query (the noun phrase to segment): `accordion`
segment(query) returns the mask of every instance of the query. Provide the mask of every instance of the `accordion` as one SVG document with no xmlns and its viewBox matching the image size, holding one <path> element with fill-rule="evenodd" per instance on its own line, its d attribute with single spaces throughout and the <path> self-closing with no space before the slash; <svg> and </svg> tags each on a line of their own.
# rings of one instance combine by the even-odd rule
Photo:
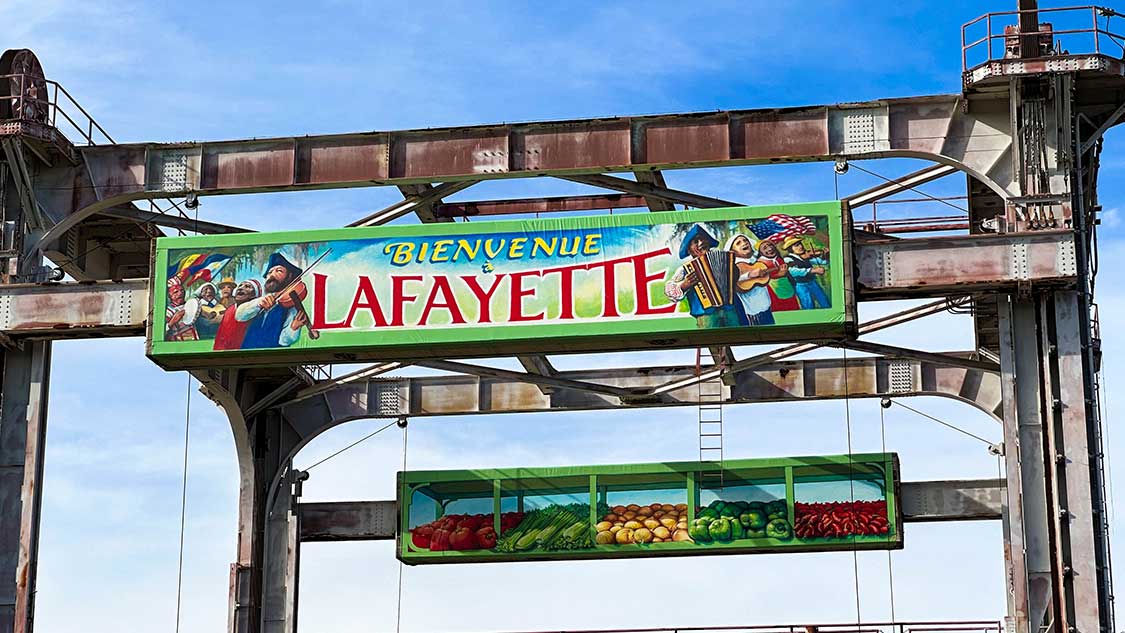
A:
<svg viewBox="0 0 1125 633">
<path fill-rule="evenodd" d="M 687 271 L 695 274 L 697 281 L 693 289 L 703 308 L 707 309 L 733 304 L 735 296 L 735 285 L 738 276 L 738 272 L 735 266 L 735 256 L 731 251 L 712 250 L 701 256 L 690 261 L 685 264 Z"/>
</svg>

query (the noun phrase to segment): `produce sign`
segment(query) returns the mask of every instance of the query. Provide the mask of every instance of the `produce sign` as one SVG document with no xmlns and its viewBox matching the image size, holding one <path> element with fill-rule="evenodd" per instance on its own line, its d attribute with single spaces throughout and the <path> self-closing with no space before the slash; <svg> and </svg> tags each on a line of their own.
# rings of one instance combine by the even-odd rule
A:
<svg viewBox="0 0 1125 633">
<path fill-rule="evenodd" d="M 155 245 L 148 355 L 165 368 L 317 361 L 482 356 L 528 352 L 571 352 L 844 338 L 854 325 L 849 229 L 839 201 L 790 205 L 515 221 L 401 225 L 279 233 L 256 233 L 159 238 Z"/>
<path fill-rule="evenodd" d="M 399 522 L 397 556 L 410 564 L 802 551 L 902 548 L 902 517 L 897 505 L 898 455 L 882 454 L 727 460 L 721 470 L 712 462 L 692 462 L 579 467 L 449 471 L 408 471 L 399 473 Z"/>
</svg>

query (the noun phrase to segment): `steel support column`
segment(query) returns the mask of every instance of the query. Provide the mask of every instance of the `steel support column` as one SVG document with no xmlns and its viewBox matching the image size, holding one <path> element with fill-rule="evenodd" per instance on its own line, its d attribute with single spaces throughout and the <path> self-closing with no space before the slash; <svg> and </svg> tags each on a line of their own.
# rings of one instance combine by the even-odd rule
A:
<svg viewBox="0 0 1125 633">
<path fill-rule="evenodd" d="M 0 633 L 32 633 L 40 517 L 51 347 L 51 342 L 38 342 L 3 352 L 3 375 L 0 396 L 0 572 L 6 580 L 0 580 Z"/>
</svg>

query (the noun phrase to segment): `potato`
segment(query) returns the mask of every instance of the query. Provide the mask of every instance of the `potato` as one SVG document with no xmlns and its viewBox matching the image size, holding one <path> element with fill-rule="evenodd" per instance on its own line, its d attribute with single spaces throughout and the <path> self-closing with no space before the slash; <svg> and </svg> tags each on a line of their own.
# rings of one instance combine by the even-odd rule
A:
<svg viewBox="0 0 1125 633">
<path fill-rule="evenodd" d="M 620 515 L 626 512 L 627 508 L 624 506 L 620 505 L 612 507 L 612 513 Z"/>
<path fill-rule="evenodd" d="M 658 537 L 654 537 L 652 541 L 654 543 L 658 543 L 663 542 L 666 540 Z"/>
<path fill-rule="evenodd" d="M 680 503 L 682 504 L 676 504 L 674 508 L 677 512 L 686 512 L 687 508 L 686 504 Z"/>
<path fill-rule="evenodd" d="M 616 521 L 613 525 L 620 528 L 620 527 L 624 527 L 624 521 L 618 520 L 620 521 Z"/>
<path fill-rule="evenodd" d="M 613 544 L 615 543 L 615 537 L 613 532 L 607 530 L 605 531 L 600 531 L 596 534 L 595 543 L 600 545 Z"/>
<path fill-rule="evenodd" d="M 640 508 L 640 506 L 636 504 L 628 504 L 630 505 L 626 506 L 626 510 L 634 512 L 638 511 Z"/>
<path fill-rule="evenodd" d="M 675 510 L 675 506 L 671 504 L 663 504 L 660 509 L 664 511 L 665 512 L 670 512 Z"/>
<path fill-rule="evenodd" d="M 685 521 L 681 521 L 676 524 L 676 529 L 679 530 L 687 530 L 687 522 Z"/>
<path fill-rule="evenodd" d="M 624 524 L 624 528 L 634 530 L 639 529 L 645 527 L 640 522 L 633 520 L 635 521 L 629 521 Z"/>
<path fill-rule="evenodd" d="M 687 530 L 685 529 L 678 529 L 672 536 L 672 541 L 677 542 L 693 542 Z"/>
<path fill-rule="evenodd" d="M 659 521 L 662 526 L 670 530 L 674 530 L 677 526 L 677 522 L 675 519 L 664 517 Z"/>
<path fill-rule="evenodd" d="M 666 514 L 662 511 L 655 511 L 652 515 L 653 518 L 658 519 L 662 518 Z"/>
<path fill-rule="evenodd" d="M 618 544 L 628 544 L 634 542 L 634 531 L 630 529 L 621 529 L 615 533 L 615 539 Z"/>
<path fill-rule="evenodd" d="M 659 510 L 662 508 L 662 504 L 658 503 L 651 503 L 649 507 L 654 511 Z"/>
<path fill-rule="evenodd" d="M 637 515 L 637 513 L 633 511 L 627 511 L 622 515 L 625 520 L 630 520 L 634 519 Z"/>
<path fill-rule="evenodd" d="M 653 510 L 647 507 L 641 507 L 637 512 L 637 516 L 652 516 Z"/>
<path fill-rule="evenodd" d="M 615 534 L 619 531 L 623 529 L 623 527 L 618 525 L 614 525 L 608 530 L 612 533 Z"/>
<path fill-rule="evenodd" d="M 646 528 L 653 530 L 657 528 L 661 525 L 659 521 L 655 519 L 649 518 L 651 519 L 646 519 L 643 523 Z"/>
<path fill-rule="evenodd" d="M 612 523 L 617 521 L 618 519 L 618 515 L 614 513 L 609 513 L 602 519 L 605 521 L 611 522 Z"/>
<path fill-rule="evenodd" d="M 670 538 L 671 532 L 666 527 L 660 526 L 653 529 L 653 534 L 656 540 L 661 540 Z"/>
<path fill-rule="evenodd" d="M 641 528 L 633 531 L 633 540 L 637 543 L 650 543 L 654 536 L 652 531 L 646 528 Z"/>
<path fill-rule="evenodd" d="M 608 531 L 613 525 L 610 521 L 603 521 L 598 523 L 595 527 L 598 532 Z"/>
</svg>

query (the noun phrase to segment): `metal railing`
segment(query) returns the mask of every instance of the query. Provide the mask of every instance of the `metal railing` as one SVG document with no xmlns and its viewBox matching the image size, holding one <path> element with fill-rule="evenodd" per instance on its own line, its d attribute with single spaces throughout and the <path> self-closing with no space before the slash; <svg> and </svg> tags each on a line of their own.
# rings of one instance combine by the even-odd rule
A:
<svg viewBox="0 0 1125 633">
<path fill-rule="evenodd" d="M 571 630 L 530 631 L 508 632 L 512 633 L 1001 633 L 1003 624 L 999 621 L 977 621 L 899 622 L 882 622 L 838 624 L 780 625 L 726 626 L 702 627 L 692 626 L 680 627 Z"/>
<path fill-rule="evenodd" d="M 79 138 L 89 145 L 115 142 L 102 126 L 57 82 L 36 75 L 14 74 L 0 76 L 0 82 L 7 83 L 12 94 L 0 95 L 0 99 L 9 107 L 0 111 L 0 123 L 7 121 L 33 122 L 51 126 L 57 129 L 69 138 Z"/>
<path fill-rule="evenodd" d="M 1110 19 L 1123 15 L 1109 8 L 1090 5 L 1085 6 L 1004 11 L 985 14 L 967 23 L 962 26 L 962 63 L 964 72 L 994 60 L 1020 57 L 1020 36 L 1036 36 L 1040 51 L 1027 57 L 1078 54 L 1103 54 L 1103 46 L 1106 40 L 1113 42 L 1117 48 L 1107 48 L 1104 52 L 1125 55 L 1125 36 L 1110 32 Z M 1051 22 L 1040 22 L 1034 31 L 1020 30 L 1019 19 L 1025 13 L 1045 14 L 1051 19 L 1074 23 L 1071 28 L 1055 28 Z M 985 35 L 969 42 L 969 31 L 983 22 L 985 26 Z M 982 45 L 987 49 L 983 59 L 969 63 L 970 53 L 978 53 Z M 1063 44 L 1082 47 L 1072 51 Z M 1001 40 L 1004 44 L 999 47 L 994 46 L 995 40 Z M 1087 23 L 1085 13 L 1089 18 L 1088 26 L 1078 26 Z M 1099 25 L 1099 19 L 1104 19 L 1105 24 Z M 997 26 L 1001 27 L 999 33 L 994 30 Z M 1000 48 L 1000 54 L 996 55 L 996 48 Z"/>
</svg>

